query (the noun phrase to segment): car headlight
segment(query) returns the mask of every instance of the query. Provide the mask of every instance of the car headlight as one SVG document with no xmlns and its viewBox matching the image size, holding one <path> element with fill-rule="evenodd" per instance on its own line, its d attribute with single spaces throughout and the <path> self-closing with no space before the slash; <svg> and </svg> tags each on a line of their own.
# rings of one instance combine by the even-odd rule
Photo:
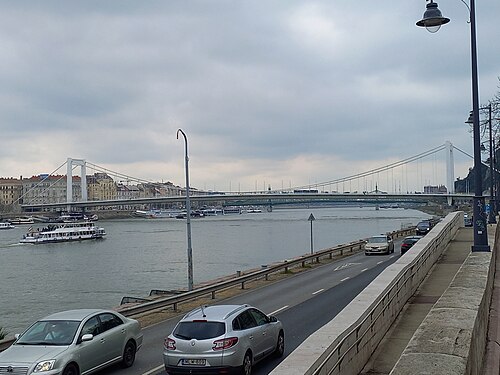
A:
<svg viewBox="0 0 500 375">
<path fill-rule="evenodd" d="M 52 370 L 52 369 L 54 366 L 55 360 L 47 360 L 45 361 L 39 362 L 35 367 L 33 372 L 43 372 Z"/>
</svg>

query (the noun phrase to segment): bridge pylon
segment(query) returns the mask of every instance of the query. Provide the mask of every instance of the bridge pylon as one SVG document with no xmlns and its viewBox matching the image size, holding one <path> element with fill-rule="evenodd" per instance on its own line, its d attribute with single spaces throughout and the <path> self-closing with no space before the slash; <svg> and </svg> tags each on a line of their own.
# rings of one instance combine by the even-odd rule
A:
<svg viewBox="0 0 500 375">
<path fill-rule="evenodd" d="M 87 193 L 86 170 L 86 160 L 82 159 L 76 159 L 68 158 L 67 161 L 67 203 L 71 203 L 73 200 L 73 192 L 72 175 L 73 165 L 79 166 L 81 167 L 80 171 L 81 177 L 81 193 L 82 201 L 87 201 Z M 71 204 L 67 206 L 68 213 L 71 209 Z"/>
</svg>

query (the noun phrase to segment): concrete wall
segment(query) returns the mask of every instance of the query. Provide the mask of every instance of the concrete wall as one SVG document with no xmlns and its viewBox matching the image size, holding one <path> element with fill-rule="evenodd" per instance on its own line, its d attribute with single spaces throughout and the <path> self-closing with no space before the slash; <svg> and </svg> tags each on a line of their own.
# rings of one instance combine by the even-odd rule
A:
<svg viewBox="0 0 500 375">
<path fill-rule="evenodd" d="M 498 242 L 498 232 L 490 236 L 490 244 L 493 248 L 493 252 L 471 252 L 455 276 L 449 287 L 432 308 L 409 342 L 402 355 L 390 374 L 395 375 L 414 374 L 417 368 L 419 374 L 468 375 L 475 375 L 484 374 L 483 363 L 485 352 L 488 326 L 489 310 L 493 287 L 493 282 L 495 274 L 496 252 L 495 246 Z"/>
<path fill-rule="evenodd" d="M 456 212 L 449 215 L 433 228 L 431 232 L 414 245 L 411 251 L 387 268 L 332 320 L 308 338 L 277 367 L 270 373 L 275 375 L 312 374 L 331 374 L 354 375 L 360 372 L 408 300 L 414 293 L 433 265 L 446 248 L 449 242 L 455 235 L 459 227 L 463 226 L 463 212 Z"/>
</svg>

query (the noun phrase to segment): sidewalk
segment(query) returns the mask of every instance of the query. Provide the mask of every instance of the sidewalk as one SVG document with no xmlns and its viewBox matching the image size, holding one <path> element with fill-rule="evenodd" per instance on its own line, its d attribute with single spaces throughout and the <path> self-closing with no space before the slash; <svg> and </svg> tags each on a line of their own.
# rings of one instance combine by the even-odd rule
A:
<svg viewBox="0 0 500 375">
<path fill-rule="evenodd" d="M 433 306 L 448 288 L 460 268 L 471 252 L 471 247 L 473 243 L 473 228 L 461 228 L 424 280 L 416 292 L 408 302 L 392 326 L 374 352 L 368 363 L 360 374 L 371 375 L 389 374 L 400 358 L 403 352 L 419 327 L 427 316 Z M 495 272 L 496 276 L 493 287 L 493 294 L 490 311 L 490 321 L 488 325 L 488 339 L 487 352 L 483 360 L 483 375 L 500 375 L 500 284 L 500 272 Z M 495 239 L 496 225 L 488 225 L 488 238 L 492 251 L 495 247 Z M 500 259 L 496 257 L 496 269 L 500 270 Z"/>
<path fill-rule="evenodd" d="M 361 374 L 372 375 L 389 374 L 394 367 L 415 332 L 429 312 L 434 304 L 441 296 L 448 287 L 462 264 L 470 253 L 473 240 L 473 233 L 472 228 L 461 228 L 446 250 L 433 267 L 417 291 L 408 302 L 393 325 L 377 348 Z"/>
</svg>

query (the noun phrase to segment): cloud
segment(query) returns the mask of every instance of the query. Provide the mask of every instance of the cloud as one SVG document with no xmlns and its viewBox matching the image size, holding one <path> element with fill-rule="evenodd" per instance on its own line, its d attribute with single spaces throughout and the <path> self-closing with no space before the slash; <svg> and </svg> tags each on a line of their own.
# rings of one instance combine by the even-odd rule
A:
<svg viewBox="0 0 500 375">
<path fill-rule="evenodd" d="M 43 1 L 17 1 L 0 5 L 0 127 L 2 138 L 0 150 L 0 176 L 31 175 L 54 170 L 69 157 L 82 158 L 121 173 L 149 180 L 167 180 L 184 185 L 183 142 L 175 138 L 178 127 L 186 132 L 189 142 L 191 181 L 197 188 L 238 189 L 245 190 L 271 186 L 299 186 L 329 181 L 417 154 L 449 141 L 471 153 L 472 141 L 464 121 L 470 108 L 470 49 L 466 7 L 440 3 L 441 10 L 453 20 L 434 35 L 414 26 L 425 10 L 425 2 L 380 4 L 367 2 L 356 4 L 321 1 L 255 2 L 233 2 L 220 0 L 208 3 L 203 1 L 104 1 Z M 500 11 L 498 2 L 489 0 L 477 6 L 479 71 L 482 103 L 498 92 L 498 63 L 493 41 L 500 37 L 495 17 Z M 435 184 L 444 183 L 446 177 L 429 169 L 427 177 L 415 178 L 411 190 L 421 189 L 422 180 Z M 471 162 L 457 155 L 455 175 L 464 177 Z M 422 161 L 421 165 L 433 165 L 434 161 Z"/>
</svg>

